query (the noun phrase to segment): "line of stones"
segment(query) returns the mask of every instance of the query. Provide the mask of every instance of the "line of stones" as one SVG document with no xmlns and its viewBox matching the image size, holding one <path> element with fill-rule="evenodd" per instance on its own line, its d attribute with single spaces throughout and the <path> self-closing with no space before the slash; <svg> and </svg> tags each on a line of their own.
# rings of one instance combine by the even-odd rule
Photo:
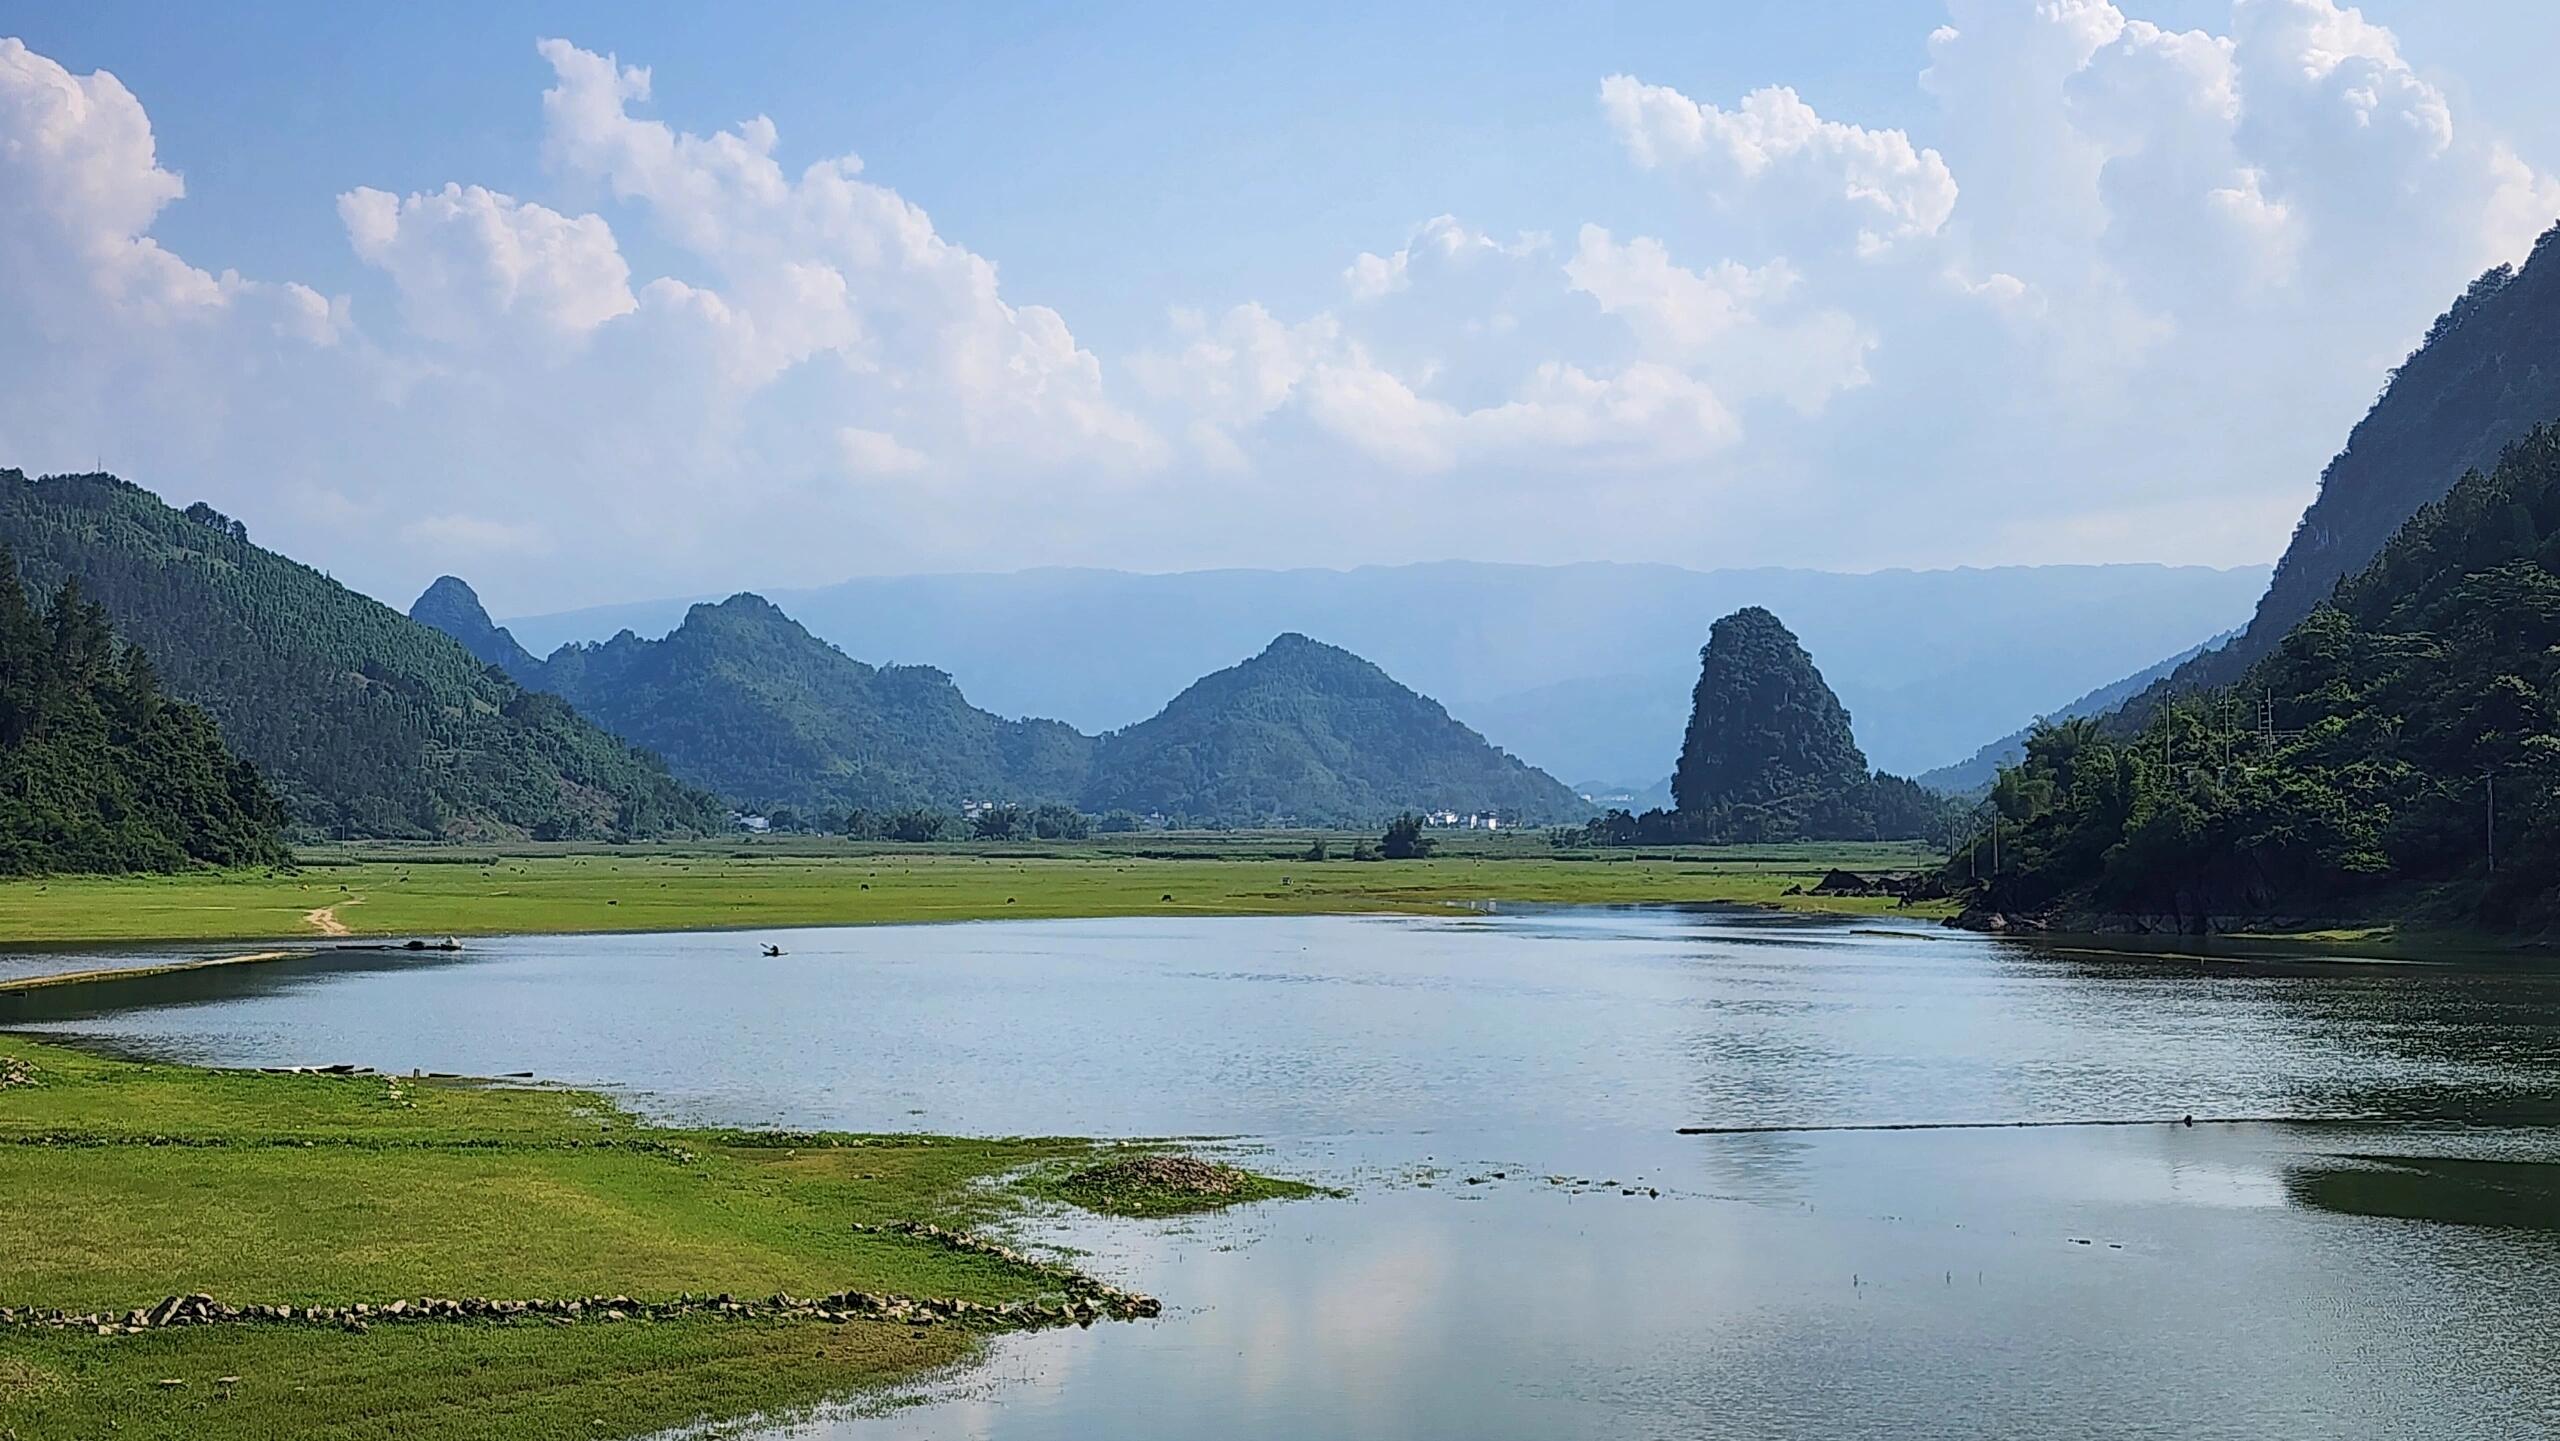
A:
<svg viewBox="0 0 2560 1441">
<path fill-rule="evenodd" d="M 531 1299 L 437 1298 L 343 1305 L 231 1305 L 204 1293 L 170 1297 L 153 1307 L 122 1313 L 0 1307 L 0 1327 L 91 1331 L 100 1336 L 139 1334 L 163 1328 L 224 1324 L 294 1324 L 366 1332 L 375 1324 L 534 1320 L 556 1325 L 710 1315 L 726 1319 L 804 1319 L 838 1323 L 867 1320 L 922 1326 L 954 1322 L 992 1331 L 1090 1324 L 1099 1319 L 1129 1320 L 1160 1315 L 1162 1306 L 1153 1297 L 1071 1295 L 1057 1304 L 1021 1300 L 994 1305 L 955 1298 L 922 1298 L 851 1290 L 803 1299 L 779 1291 L 768 1298 L 743 1300 L 725 1293 L 652 1302 L 621 1295 Z"/>
<path fill-rule="evenodd" d="M 955 1252 L 986 1257 L 1037 1275 L 1061 1288 L 1071 1305 L 1089 1305 L 1117 1319 L 1159 1316 L 1162 1305 L 1156 1298 L 1120 1288 L 1063 1265 L 1032 1256 L 995 1241 L 928 1222 L 903 1220 L 877 1225 L 855 1222 L 849 1228 L 857 1232 L 897 1235 L 923 1240 Z"/>
<path fill-rule="evenodd" d="M 918 1298 L 854 1290 L 801 1299 L 782 1291 L 761 1300 L 687 1293 L 669 1301 L 641 1301 L 625 1295 L 525 1299 L 437 1298 L 343 1305 L 230 1305 L 204 1293 L 168 1297 L 155 1306 L 122 1313 L 0 1306 L 0 1327 L 90 1330 L 101 1336 L 136 1334 L 167 1327 L 233 1323 L 295 1324 L 334 1327 L 360 1333 L 380 1323 L 533 1319 L 555 1325 L 712 1315 L 733 1319 L 797 1318 L 839 1323 L 869 1319 L 921 1326 L 950 1322 L 994 1331 L 1091 1324 L 1098 1319 L 1131 1320 L 1161 1316 L 1162 1302 L 980 1237 L 925 1222 L 903 1221 L 881 1225 L 853 1224 L 855 1231 L 915 1237 L 957 1252 L 989 1257 L 1038 1275 L 1064 1292 L 1060 1302 L 1019 1301 L 991 1304 L 956 1298 Z"/>
<path fill-rule="evenodd" d="M 205 1149 L 319 1149 L 496 1152 L 616 1151 L 660 1155 L 686 1163 L 699 1159 L 695 1151 L 674 1142 L 644 1138 L 567 1138 L 544 1140 L 500 1137 L 388 1138 L 318 1135 L 176 1135 L 54 1130 L 42 1132 L 0 1134 L 0 1145 L 73 1149 L 123 1147 Z"/>
</svg>

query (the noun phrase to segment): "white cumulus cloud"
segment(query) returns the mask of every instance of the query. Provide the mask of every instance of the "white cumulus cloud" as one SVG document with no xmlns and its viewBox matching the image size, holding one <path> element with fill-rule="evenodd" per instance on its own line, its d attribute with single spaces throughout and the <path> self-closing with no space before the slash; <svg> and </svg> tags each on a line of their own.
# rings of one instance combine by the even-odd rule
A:
<svg viewBox="0 0 2560 1441">
<path fill-rule="evenodd" d="M 1899 129 L 1872 129 L 1822 117 L 1790 87 L 1769 87 L 1749 93 L 1733 111 L 1694 100 L 1677 90 L 1622 74 L 1606 78 L 1599 89 L 1603 109 L 1621 141 L 1638 165 L 1691 175 L 1714 199 L 1726 204 L 1815 202 L 1851 217 L 1861 251 L 1875 252 L 1903 239 L 1934 235 L 1945 225 L 1957 202 L 1957 182 L 1937 151 L 1918 147 Z"/>
</svg>

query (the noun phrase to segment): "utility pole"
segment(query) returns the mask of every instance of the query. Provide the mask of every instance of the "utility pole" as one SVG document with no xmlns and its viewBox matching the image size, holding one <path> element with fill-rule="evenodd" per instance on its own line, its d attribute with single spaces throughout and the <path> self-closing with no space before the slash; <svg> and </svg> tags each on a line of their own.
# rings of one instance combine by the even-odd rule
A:
<svg viewBox="0 0 2560 1441">
<path fill-rule="evenodd" d="M 2484 785 L 2486 789 L 2487 817 L 2487 869 L 2493 875 L 2496 870 L 2495 839 L 2495 812 L 2494 771 L 2486 771 L 2484 775 Z"/>
</svg>

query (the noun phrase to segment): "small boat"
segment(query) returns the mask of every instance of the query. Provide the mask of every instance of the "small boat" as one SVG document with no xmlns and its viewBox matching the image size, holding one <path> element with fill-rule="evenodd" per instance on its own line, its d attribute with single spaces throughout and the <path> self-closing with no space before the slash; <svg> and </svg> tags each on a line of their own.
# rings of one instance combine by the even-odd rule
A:
<svg viewBox="0 0 2560 1441">
<path fill-rule="evenodd" d="M 766 957 L 779 957 L 786 954 L 780 946 L 768 943 L 762 947 L 762 954 Z"/>
</svg>

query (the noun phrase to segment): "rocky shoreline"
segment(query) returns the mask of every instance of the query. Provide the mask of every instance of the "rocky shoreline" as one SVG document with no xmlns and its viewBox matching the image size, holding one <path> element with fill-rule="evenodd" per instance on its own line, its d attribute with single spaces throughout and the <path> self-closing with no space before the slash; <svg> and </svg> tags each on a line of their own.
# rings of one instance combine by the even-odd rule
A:
<svg viewBox="0 0 2560 1441">
<path fill-rule="evenodd" d="M 123 1311 L 0 1306 L 0 1328 L 81 1331 L 104 1337 L 147 1333 L 168 1328 L 225 1324 L 299 1325 L 366 1333 L 373 1325 L 445 1322 L 539 1322 L 551 1325 L 667 1320 L 700 1316 L 739 1320 L 785 1319 L 840 1324 L 863 1321 L 920 1326 L 957 1323 L 987 1333 L 1091 1325 L 1098 1320 L 1130 1321 L 1160 1317 L 1163 1304 L 1155 1297 L 1132 1292 L 984 1238 L 911 1220 L 878 1226 L 854 1223 L 854 1231 L 914 1237 L 954 1251 L 997 1259 L 1056 1284 L 1062 1300 L 992 1303 L 847 1290 L 804 1299 L 782 1291 L 761 1299 L 689 1293 L 654 1303 L 619 1294 L 557 1298 L 428 1297 L 330 1305 L 230 1304 L 203 1292 L 169 1296 L 154 1306 Z"/>
</svg>

